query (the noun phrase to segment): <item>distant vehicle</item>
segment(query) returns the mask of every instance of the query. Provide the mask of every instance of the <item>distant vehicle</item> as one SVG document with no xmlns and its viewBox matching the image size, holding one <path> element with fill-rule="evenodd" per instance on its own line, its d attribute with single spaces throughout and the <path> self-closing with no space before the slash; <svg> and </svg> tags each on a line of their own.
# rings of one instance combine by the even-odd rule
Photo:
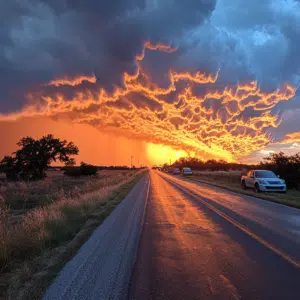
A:
<svg viewBox="0 0 300 300">
<path fill-rule="evenodd" d="M 174 175 L 180 175 L 181 173 L 180 169 L 178 168 L 173 168 L 172 173 Z"/>
<path fill-rule="evenodd" d="M 172 173 L 173 169 L 169 168 L 171 167 L 167 167 L 162 170 L 166 173 Z"/>
<path fill-rule="evenodd" d="M 281 179 L 277 176 L 271 171 L 267 170 L 251 170 L 253 171 L 249 171 L 247 175 L 241 177 L 241 185 L 243 189 L 252 188 L 257 192 L 265 191 L 274 192 L 286 192 L 287 188 L 286 185 L 285 180 Z"/>
<path fill-rule="evenodd" d="M 192 168 L 185 167 L 183 168 L 182 169 L 182 175 L 185 176 L 192 175 L 193 173 L 191 169 Z"/>
</svg>

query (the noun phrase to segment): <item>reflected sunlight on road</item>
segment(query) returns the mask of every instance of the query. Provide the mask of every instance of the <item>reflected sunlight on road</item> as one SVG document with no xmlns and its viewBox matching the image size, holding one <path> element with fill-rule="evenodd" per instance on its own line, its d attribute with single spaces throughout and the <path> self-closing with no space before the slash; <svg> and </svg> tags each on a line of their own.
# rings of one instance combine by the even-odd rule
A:
<svg viewBox="0 0 300 300">
<path fill-rule="evenodd" d="M 170 176 L 170 175 L 160 172 L 159 175 L 180 185 L 193 191 L 198 195 L 208 201 L 220 205 L 245 218 L 261 225 L 281 235 L 289 238 L 293 240 L 297 239 L 300 245 L 300 221 L 299 223 L 300 216 L 300 210 L 273 203 L 268 202 L 264 200 L 245 195 L 240 195 L 236 193 L 228 191 L 225 191 L 219 188 L 200 183 L 195 183 L 185 180 L 181 177 Z"/>
</svg>

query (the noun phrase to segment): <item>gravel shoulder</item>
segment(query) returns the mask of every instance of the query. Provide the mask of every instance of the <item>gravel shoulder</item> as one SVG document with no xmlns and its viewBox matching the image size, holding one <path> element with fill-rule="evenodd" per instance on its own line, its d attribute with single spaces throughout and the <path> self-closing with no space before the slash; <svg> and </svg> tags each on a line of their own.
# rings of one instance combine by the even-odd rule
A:
<svg viewBox="0 0 300 300">
<path fill-rule="evenodd" d="M 80 249 L 75 257 L 69 262 L 65 266 L 56 279 L 47 291 L 43 299 L 47 300 L 54 299 L 126 299 L 127 291 L 135 261 L 145 210 L 149 185 L 149 175 L 145 175 L 135 186 L 125 198 L 115 209 L 102 225 L 96 229 L 90 238 Z"/>
</svg>

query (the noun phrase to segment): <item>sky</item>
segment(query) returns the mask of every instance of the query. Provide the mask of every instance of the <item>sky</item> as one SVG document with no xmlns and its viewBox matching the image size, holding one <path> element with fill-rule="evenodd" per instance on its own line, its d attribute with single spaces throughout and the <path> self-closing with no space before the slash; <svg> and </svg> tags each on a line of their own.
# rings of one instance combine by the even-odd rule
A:
<svg viewBox="0 0 300 300">
<path fill-rule="evenodd" d="M 99 1 L 95 0 L 0 0 L 0 91 L 0 157 L 16 150 L 16 143 L 23 135 L 37 138 L 49 133 L 75 143 L 81 150 L 76 162 L 83 161 L 99 165 L 129 165 L 132 157 L 134 165 L 146 165 L 172 162 L 182 156 L 193 156 L 205 159 L 223 159 L 228 161 L 255 162 L 273 152 L 283 151 L 289 155 L 300 151 L 300 93 L 298 89 L 300 82 L 300 0 L 266 0 L 262 1 L 224 0 L 126 0 Z"/>
</svg>

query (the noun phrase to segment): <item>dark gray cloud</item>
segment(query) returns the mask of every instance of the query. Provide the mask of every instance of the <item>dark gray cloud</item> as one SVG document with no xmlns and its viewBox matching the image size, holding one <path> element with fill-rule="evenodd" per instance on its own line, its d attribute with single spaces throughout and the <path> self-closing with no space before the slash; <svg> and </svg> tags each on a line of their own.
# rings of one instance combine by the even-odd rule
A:
<svg viewBox="0 0 300 300">
<path fill-rule="evenodd" d="M 85 1 L 75 0 L 23 0 L 25 1 L 13 0 L 9 1 L 1 1 L 0 17 L 3 22 L 0 31 L 0 70 L 1 78 L 0 87 L 1 91 L 0 110 L 5 111 L 14 110 L 22 104 L 24 94 L 38 85 L 60 76 L 96 73 L 98 84 L 108 86 L 121 83 L 122 72 L 134 73 L 136 67 L 134 63 L 135 55 L 142 50 L 142 45 L 145 40 L 170 42 L 174 41 L 179 42 L 185 32 L 203 23 L 211 14 L 215 6 L 215 0 L 192 0 L 185 2 L 177 0 L 156 1 L 146 0 L 117 0 L 107 1 L 89 0 Z"/>
</svg>

